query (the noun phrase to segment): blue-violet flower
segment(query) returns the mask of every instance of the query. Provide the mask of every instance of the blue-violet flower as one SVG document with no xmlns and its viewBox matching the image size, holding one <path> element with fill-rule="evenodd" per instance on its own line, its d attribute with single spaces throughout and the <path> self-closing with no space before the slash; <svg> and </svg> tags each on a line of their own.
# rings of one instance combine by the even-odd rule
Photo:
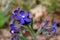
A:
<svg viewBox="0 0 60 40">
<path fill-rule="evenodd" d="M 10 32 L 11 34 L 15 34 L 19 33 L 19 30 L 13 29 L 11 29 Z"/>
<path fill-rule="evenodd" d="M 12 18 L 16 20 L 20 20 L 20 24 L 24 24 L 26 21 L 27 23 L 31 21 L 29 17 L 30 12 L 26 12 L 26 13 L 22 10 L 15 10 L 13 13 Z"/>
<path fill-rule="evenodd" d="M 56 29 L 57 23 L 55 21 L 52 26 L 53 26 L 53 32 L 56 33 Z"/>
<path fill-rule="evenodd" d="M 18 16 L 16 16 L 16 20 L 19 20 L 20 18 L 20 24 L 24 24 L 26 22 L 24 21 L 29 22 L 31 21 L 29 17 L 29 12 L 26 12 L 26 15 L 22 9 L 20 12 L 20 15 Z"/>
</svg>

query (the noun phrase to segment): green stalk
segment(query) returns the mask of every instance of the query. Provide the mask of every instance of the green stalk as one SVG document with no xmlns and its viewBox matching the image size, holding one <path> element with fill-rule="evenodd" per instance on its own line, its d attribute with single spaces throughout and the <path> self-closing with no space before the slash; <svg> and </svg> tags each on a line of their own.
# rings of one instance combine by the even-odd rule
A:
<svg viewBox="0 0 60 40">
<path fill-rule="evenodd" d="M 36 36 L 38 36 L 43 30 L 39 28 L 37 32 L 36 31 Z"/>
<path fill-rule="evenodd" d="M 32 25 L 27 25 L 29 26 L 24 26 L 25 30 L 27 30 L 31 35 L 33 39 L 34 40 L 36 40 L 36 36 L 34 31 L 31 26 Z"/>
<path fill-rule="evenodd" d="M 33 27 L 33 18 L 31 22 L 27 27 L 27 28 L 31 35 L 33 39 L 33 40 L 37 40 L 36 37 Z"/>
<path fill-rule="evenodd" d="M 29 26 L 34 37 L 33 40 L 37 40 L 37 38 L 35 37 L 37 37 L 34 31 L 33 26 L 34 22 L 32 17 L 32 20 Z"/>
<path fill-rule="evenodd" d="M 35 33 L 34 32 L 31 28 L 28 27 L 28 29 L 33 39 L 33 40 L 37 40 L 36 37 Z"/>
</svg>

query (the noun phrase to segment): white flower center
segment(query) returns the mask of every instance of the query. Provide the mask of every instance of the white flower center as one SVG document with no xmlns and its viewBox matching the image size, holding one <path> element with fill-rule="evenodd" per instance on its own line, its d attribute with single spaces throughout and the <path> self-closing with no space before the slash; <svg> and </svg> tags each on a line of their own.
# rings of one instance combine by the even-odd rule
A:
<svg viewBox="0 0 60 40">
<path fill-rule="evenodd" d="M 22 16 L 22 18 L 25 18 L 25 16 Z"/>
<path fill-rule="evenodd" d="M 14 30 L 12 30 L 12 33 L 14 33 Z"/>
</svg>

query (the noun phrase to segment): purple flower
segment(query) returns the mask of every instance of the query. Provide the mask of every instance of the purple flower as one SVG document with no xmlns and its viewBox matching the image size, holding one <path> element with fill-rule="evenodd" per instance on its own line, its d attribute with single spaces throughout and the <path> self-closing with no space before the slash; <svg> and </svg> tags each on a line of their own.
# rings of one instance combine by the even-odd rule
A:
<svg viewBox="0 0 60 40">
<path fill-rule="evenodd" d="M 53 32 L 56 33 L 56 29 L 57 23 L 55 21 L 52 26 L 53 26 Z"/>
<path fill-rule="evenodd" d="M 26 21 L 27 23 L 31 21 L 29 17 L 29 12 L 26 12 L 26 13 L 22 10 L 17 9 L 19 10 L 14 10 L 12 17 L 12 19 L 17 21 L 18 19 L 20 22 L 20 24 L 24 24 Z"/>
<path fill-rule="evenodd" d="M 10 32 L 12 34 L 14 34 L 15 30 L 13 29 L 11 29 Z"/>
<path fill-rule="evenodd" d="M 15 34 L 19 33 L 19 30 L 15 29 L 11 29 L 10 32 L 11 34 Z"/>
<path fill-rule="evenodd" d="M 17 10 L 14 10 L 13 15 L 15 15 L 15 17 L 18 13 L 20 9 L 19 7 Z"/>
<path fill-rule="evenodd" d="M 29 17 L 29 12 L 26 12 L 26 15 L 22 9 L 20 12 L 20 15 L 18 16 L 16 16 L 16 20 L 20 20 L 20 24 L 24 24 L 26 21 L 27 23 L 31 21 Z"/>
<path fill-rule="evenodd" d="M 12 38 L 10 39 L 12 40 L 20 40 L 18 38 L 14 37 Z"/>
<path fill-rule="evenodd" d="M 12 19 L 14 20 L 15 16 L 17 16 L 20 9 L 20 8 L 17 9 L 13 11 Z"/>
</svg>

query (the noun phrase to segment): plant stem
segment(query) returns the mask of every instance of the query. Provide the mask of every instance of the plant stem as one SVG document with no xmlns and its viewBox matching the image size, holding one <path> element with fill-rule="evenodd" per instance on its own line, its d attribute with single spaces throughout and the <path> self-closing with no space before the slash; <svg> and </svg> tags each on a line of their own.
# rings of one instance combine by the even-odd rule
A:
<svg viewBox="0 0 60 40">
<path fill-rule="evenodd" d="M 31 35 L 33 39 L 34 40 L 36 40 L 36 36 L 34 31 L 31 26 L 30 24 L 30 26 L 28 25 L 29 26 L 24 26 L 25 30 L 27 30 Z"/>
<path fill-rule="evenodd" d="M 36 36 L 38 36 L 40 32 L 41 33 L 43 30 L 39 28 L 37 32 L 36 31 Z"/>
<path fill-rule="evenodd" d="M 35 33 L 34 32 L 31 28 L 28 28 L 30 33 L 33 38 L 33 40 L 37 40 L 36 37 Z"/>
<path fill-rule="evenodd" d="M 34 31 L 31 30 L 31 31 L 33 35 L 33 40 L 37 40 L 36 37 L 36 36 L 34 32 Z"/>
</svg>

